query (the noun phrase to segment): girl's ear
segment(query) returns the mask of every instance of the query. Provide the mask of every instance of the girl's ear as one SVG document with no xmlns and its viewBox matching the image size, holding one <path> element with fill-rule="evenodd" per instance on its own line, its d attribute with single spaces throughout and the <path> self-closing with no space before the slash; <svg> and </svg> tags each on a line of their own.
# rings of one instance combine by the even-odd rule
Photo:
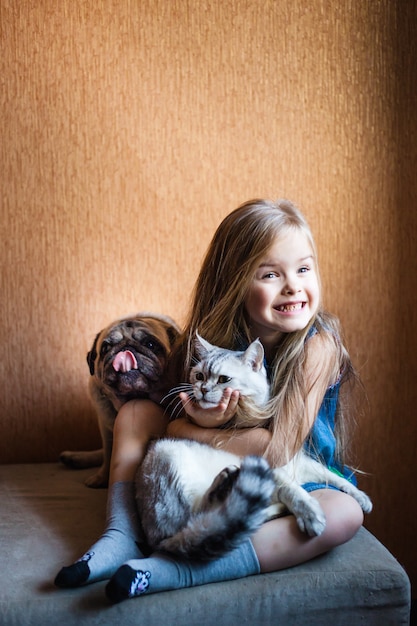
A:
<svg viewBox="0 0 417 626">
<path fill-rule="evenodd" d="M 194 348 L 196 353 L 199 358 L 202 358 L 206 356 L 209 351 L 213 348 L 213 346 L 196 332 L 196 334 L 194 340 Z"/>
<path fill-rule="evenodd" d="M 243 355 L 243 361 L 248 364 L 252 367 L 253 371 L 257 372 L 262 368 L 264 360 L 264 350 L 262 344 L 259 339 L 257 339 L 251 343 L 246 350 Z"/>
</svg>

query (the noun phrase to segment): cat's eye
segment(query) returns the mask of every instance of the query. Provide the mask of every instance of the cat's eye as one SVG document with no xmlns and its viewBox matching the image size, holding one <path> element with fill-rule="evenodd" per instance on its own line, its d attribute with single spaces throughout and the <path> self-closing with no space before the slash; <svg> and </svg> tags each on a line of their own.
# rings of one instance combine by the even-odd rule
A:
<svg viewBox="0 0 417 626">
<path fill-rule="evenodd" d="M 204 379 L 204 376 L 202 372 L 196 372 L 195 375 L 196 380 L 201 381 L 205 380 Z"/>
<path fill-rule="evenodd" d="M 231 381 L 231 377 L 229 377 L 225 375 L 220 375 L 218 379 L 218 383 L 221 384 L 226 384 Z"/>
</svg>

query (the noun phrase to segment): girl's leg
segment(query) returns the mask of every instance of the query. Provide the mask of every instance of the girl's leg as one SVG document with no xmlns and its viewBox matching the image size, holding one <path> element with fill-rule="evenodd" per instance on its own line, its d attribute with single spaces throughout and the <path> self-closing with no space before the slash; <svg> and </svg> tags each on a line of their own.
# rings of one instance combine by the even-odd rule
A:
<svg viewBox="0 0 417 626">
<path fill-rule="evenodd" d="M 106 587 L 106 595 L 113 603 L 140 595 L 145 592 L 150 593 L 239 578 L 261 572 L 268 572 L 293 566 L 311 559 L 348 540 L 356 533 L 363 521 L 363 514 L 358 504 L 349 496 L 333 490 L 319 490 L 311 494 L 318 498 L 325 512 L 327 520 L 326 529 L 320 537 L 310 538 L 299 531 L 295 518 L 291 515 L 271 521 L 263 525 L 253 538 L 220 559 L 207 563 L 185 560 L 158 553 L 147 559 L 131 560 L 119 568 Z"/>
<path fill-rule="evenodd" d="M 322 489 L 311 492 L 311 496 L 318 499 L 326 515 L 326 527 L 322 535 L 312 538 L 301 532 L 298 528 L 295 518 L 291 515 L 268 522 L 261 527 L 254 536 L 252 541 L 260 563 L 261 572 L 271 572 L 294 566 L 312 559 L 349 540 L 356 534 L 363 522 L 363 513 L 359 505 L 351 496 L 332 489 Z"/>
<path fill-rule="evenodd" d="M 106 527 L 103 534 L 78 561 L 67 567 L 62 567 L 55 580 L 55 584 L 60 587 L 74 587 L 110 578 L 120 565 L 130 558 L 141 558 L 142 554 L 138 546 L 140 539 L 139 522 L 134 494 L 134 479 L 137 468 L 144 456 L 149 440 L 163 435 L 166 429 L 167 419 L 159 405 L 147 400 L 134 400 L 124 405 L 120 410 L 115 422 L 113 438 L 113 446 L 108 493 Z"/>
</svg>

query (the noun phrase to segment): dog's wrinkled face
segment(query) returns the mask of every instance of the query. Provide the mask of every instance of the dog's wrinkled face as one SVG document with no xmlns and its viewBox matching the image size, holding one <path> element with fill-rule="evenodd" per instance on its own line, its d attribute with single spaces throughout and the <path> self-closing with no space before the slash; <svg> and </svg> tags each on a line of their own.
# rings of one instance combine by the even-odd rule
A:
<svg viewBox="0 0 417 626">
<path fill-rule="evenodd" d="M 158 391 L 162 384 L 162 378 L 171 348 L 178 334 L 177 328 L 172 324 L 170 320 L 150 315 L 139 315 L 119 321 L 103 330 L 98 334 L 90 351 L 87 356 L 87 360 L 91 373 L 102 392 L 114 401 L 123 403 L 132 398 L 146 397 Z"/>
</svg>

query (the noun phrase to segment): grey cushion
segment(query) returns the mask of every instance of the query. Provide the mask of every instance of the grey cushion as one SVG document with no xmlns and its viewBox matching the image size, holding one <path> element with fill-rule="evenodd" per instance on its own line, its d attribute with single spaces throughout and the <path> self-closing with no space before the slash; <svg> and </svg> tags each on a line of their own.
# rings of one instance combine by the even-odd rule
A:
<svg viewBox="0 0 417 626">
<path fill-rule="evenodd" d="M 104 582 L 73 590 L 58 590 L 51 584 L 58 570 L 80 556 L 100 534 L 104 526 L 106 490 L 93 490 L 83 486 L 83 480 L 91 471 L 71 471 L 57 464 L 0 465 L 0 579 L 0 624 L 5 626 L 92 625 L 198 626 L 213 625 L 219 626 L 277 624 L 294 625 L 371 625 L 408 624 L 410 604 L 410 585 L 407 575 L 395 559 L 375 537 L 363 528 L 350 542 L 315 560 L 289 570 L 193 588 L 145 596 L 113 606 L 109 605 L 104 595 Z"/>
</svg>

